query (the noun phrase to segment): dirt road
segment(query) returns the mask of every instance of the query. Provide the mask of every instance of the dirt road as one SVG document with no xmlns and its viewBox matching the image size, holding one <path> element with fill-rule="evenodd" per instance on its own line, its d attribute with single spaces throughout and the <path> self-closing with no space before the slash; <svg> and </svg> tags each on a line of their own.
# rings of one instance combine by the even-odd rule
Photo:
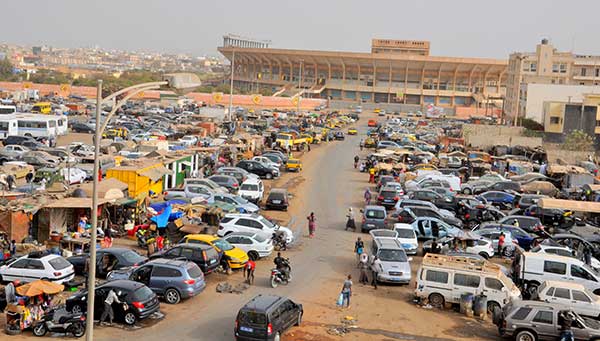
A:
<svg viewBox="0 0 600 341">
<path fill-rule="evenodd" d="M 284 255 L 291 258 L 293 280 L 289 285 L 271 289 L 268 280 L 273 257 L 258 262 L 255 285 L 241 294 L 220 294 L 215 292 L 216 283 L 226 280 L 233 284 L 242 283 L 242 273 L 227 276 L 215 274 L 207 276 L 208 288 L 199 296 L 174 306 L 161 303 L 161 309 L 165 315 L 164 319 L 140 329 L 128 330 L 112 327 L 98 327 L 95 332 L 95 340 L 111 340 L 127 338 L 139 338 L 145 341 L 186 340 L 233 340 L 234 322 L 238 309 L 258 293 L 286 295 L 305 305 L 303 326 L 291 330 L 283 336 L 284 340 L 490 340 L 499 339 L 491 323 L 464 318 L 455 312 L 423 309 L 412 303 L 412 291 L 415 287 L 381 286 L 377 290 L 359 284 L 353 245 L 358 236 L 367 237 L 356 232 L 344 231 L 346 209 L 351 206 L 357 210 L 362 207 L 361 198 L 367 183 L 367 176 L 352 168 L 353 156 L 359 152 L 358 143 L 366 128 L 367 116 L 358 123 L 359 136 L 347 136 L 346 141 L 336 141 L 313 148 L 312 152 L 302 155 L 304 170 L 299 174 L 285 174 L 275 185 L 290 185 L 292 196 L 289 215 L 267 211 L 266 216 L 291 219 L 290 226 L 301 240 Z M 351 308 L 339 309 L 334 304 L 346 274 L 352 274 L 355 280 Z M 356 321 L 357 327 L 341 337 L 328 334 L 330 327 L 339 325 L 344 316 L 352 316 Z M 308 239 L 306 217 L 312 210 L 317 218 L 316 238 Z M 413 274 L 417 268 L 421 258 L 415 257 L 413 264 Z"/>
</svg>

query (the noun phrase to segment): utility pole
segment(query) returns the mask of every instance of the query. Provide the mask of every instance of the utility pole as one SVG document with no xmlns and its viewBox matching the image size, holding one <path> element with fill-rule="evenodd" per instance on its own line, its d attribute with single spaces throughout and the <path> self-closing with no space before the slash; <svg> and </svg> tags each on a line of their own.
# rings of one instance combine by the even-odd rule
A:
<svg viewBox="0 0 600 341">
<path fill-rule="evenodd" d="M 229 120 L 232 121 L 233 119 L 232 113 L 233 105 L 233 88 L 234 80 L 235 60 L 235 49 L 236 48 L 232 47 L 232 54 L 231 69 L 230 73 L 231 73 L 230 77 L 230 81 L 229 112 Z"/>
<path fill-rule="evenodd" d="M 299 116 L 300 112 L 300 101 L 302 97 L 302 76 L 303 60 L 300 61 L 299 70 L 299 83 L 298 87 L 300 90 L 297 101 L 297 113 Z"/>
</svg>

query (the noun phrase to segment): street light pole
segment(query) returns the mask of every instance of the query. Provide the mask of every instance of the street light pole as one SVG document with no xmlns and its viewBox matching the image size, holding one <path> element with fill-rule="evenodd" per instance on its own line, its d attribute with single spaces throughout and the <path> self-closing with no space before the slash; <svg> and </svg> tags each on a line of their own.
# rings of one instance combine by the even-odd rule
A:
<svg viewBox="0 0 600 341">
<path fill-rule="evenodd" d="M 299 83 L 298 87 L 300 90 L 297 101 L 297 113 L 299 116 L 300 112 L 300 101 L 302 97 L 302 75 L 303 59 L 300 63 L 299 68 Z"/>
<path fill-rule="evenodd" d="M 98 80 L 97 90 L 96 111 L 96 120 L 94 146 L 95 146 L 93 180 L 93 191 L 91 215 L 92 217 L 92 222 L 90 242 L 90 252 L 88 270 L 88 291 L 87 300 L 86 341 L 93 341 L 93 332 L 95 297 L 96 258 L 96 247 L 97 225 L 98 213 L 97 215 L 98 203 L 98 189 L 99 158 L 100 152 L 101 126 L 102 98 L 102 80 Z"/>
<path fill-rule="evenodd" d="M 234 80 L 235 60 L 235 50 L 234 47 L 232 50 L 232 54 L 230 82 L 229 111 L 229 120 L 232 121 L 232 117 L 233 97 L 233 88 Z"/>
</svg>

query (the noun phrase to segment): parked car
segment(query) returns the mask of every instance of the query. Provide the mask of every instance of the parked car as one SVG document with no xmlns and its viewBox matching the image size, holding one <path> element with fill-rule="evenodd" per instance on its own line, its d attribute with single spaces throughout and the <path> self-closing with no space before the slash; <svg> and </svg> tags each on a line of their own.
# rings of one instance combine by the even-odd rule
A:
<svg viewBox="0 0 600 341">
<path fill-rule="evenodd" d="M 456 198 L 447 197 L 438 193 L 434 191 L 428 190 L 416 190 L 408 194 L 408 198 L 413 200 L 417 200 L 428 201 L 434 204 L 438 207 L 450 210 L 454 210 L 456 206 Z"/>
<path fill-rule="evenodd" d="M 79 168 L 70 167 L 68 168 L 64 168 L 60 170 L 61 174 L 67 183 L 71 185 L 74 184 L 78 184 L 82 183 L 86 180 L 87 176 L 87 173 Z"/>
<path fill-rule="evenodd" d="M 362 215 L 362 219 L 361 230 L 364 233 L 369 231 L 373 229 L 382 229 L 386 228 L 387 222 L 387 215 L 386 208 L 382 206 L 372 205 L 368 205 L 361 211 Z"/>
<path fill-rule="evenodd" d="M 240 189 L 238 192 L 239 195 L 248 200 L 257 204 L 261 201 L 264 194 L 264 186 L 261 180 L 257 178 L 249 178 L 240 185 Z"/>
<path fill-rule="evenodd" d="M 262 178 L 271 179 L 278 177 L 280 173 L 278 170 L 271 168 L 265 166 L 259 162 L 250 160 L 242 160 L 235 166 L 244 169 L 249 172 L 257 175 Z"/>
<path fill-rule="evenodd" d="M 221 256 L 217 250 L 210 245 L 197 243 L 196 244 L 190 243 L 186 243 L 182 244 L 177 244 L 166 250 L 160 251 L 151 255 L 150 260 L 161 258 L 172 259 L 184 259 L 193 262 L 200 267 L 204 274 L 210 273 L 216 270 L 219 265 L 221 260 Z"/>
<path fill-rule="evenodd" d="M 49 154 L 41 151 L 37 151 L 33 150 L 35 151 L 30 151 L 25 153 L 21 155 L 21 160 L 35 167 L 57 167 L 60 163 L 60 159 Z"/>
<path fill-rule="evenodd" d="M 179 243 L 202 244 L 211 246 L 225 258 L 230 268 L 235 269 L 241 268 L 248 262 L 248 256 L 244 251 L 230 244 L 226 241 L 213 235 L 203 234 L 187 234 Z"/>
<path fill-rule="evenodd" d="M 495 322 L 498 326 L 499 332 L 502 337 L 510 337 L 517 341 L 525 341 L 542 339 L 547 340 L 556 340 L 560 339 L 561 333 L 561 328 L 559 324 L 559 312 L 571 309 L 567 306 L 561 304 L 535 301 L 514 301 L 504 307 L 501 317 Z M 573 312 L 575 318 L 572 325 L 572 329 L 575 340 L 595 340 L 600 337 L 600 324 L 595 320 L 581 316 Z"/>
<path fill-rule="evenodd" d="M 383 187 L 389 182 L 394 182 L 395 180 L 396 179 L 392 176 L 386 175 L 382 175 L 384 176 L 380 176 L 378 182 L 376 186 L 376 190 L 378 191 Z"/>
<path fill-rule="evenodd" d="M 148 287 L 158 295 L 164 297 L 165 301 L 170 304 L 176 304 L 180 302 L 182 298 L 189 298 L 197 295 L 204 290 L 206 285 L 203 273 L 196 263 L 182 260 L 158 258 L 150 261 L 138 267 L 115 270 L 108 273 L 107 278 L 108 281 L 117 280 L 131 280 L 145 284 Z"/>
<path fill-rule="evenodd" d="M 147 257 L 139 255 L 137 252 L 128 248 L 113 247 L 109 248 L 98 249 L 96 253 L 96 277 L 104 278 L 110 271 L 123 268 L 139 266 L 147 261 Z M 67 258 L 67 261 L 73 265 L 75 273 L 78 275 L 83 275 L 87 258 L 89 258 L 89 254 L 81 254 Z"/>
<path fill-rule="evenodd" d="M 495 252 L 495 250 L 492 241 L 486 238 L 482 237 L 478 239 L 474 239 L 466 240 L 467 244 L 464 252 L 478 255 L 486 259 L 492 258 Z M 448 254 L 452 249 L 452 245 L 451 245 L 455 238 L 453 237 L 443 237 L 436 240 L 437 245 L 442 251 L 442 253 Z M 427 253 L 432 252 L 432 246 L 433 240 L 428 240 L 423 243 L 422 249 L 424 254 Z M 445 249 L 448 252 L 444 252 Z"/>
<path fill-rule="evenodd" d="M 385 207 L 389 209 L 395 206 L 399 198 L 396 191 L 392 189 L 387 190 L 385 189 L 381 189 L 377 197 L 377 204 Z"/>
<path fill-rule="evenodd" d="M 288 159 L 288 160 L 285 165 L 286 165 L 286 170 L 292 172 L 290 171 L 295 171 L 300 172 L 302 169 L 302 164 L 300 160 L 299 159 L 291 158 L 293 159 Z"/>
<path fill-rule="evenodd" d="M 0 282 L 10 282 L 14 281 L 29 282 L 42 279 L 58 283 L 68 282 L 74 278 L 75 274 L 73 266 L 65 259 L 61 256 L 52 254 L 46 255 L 39 252 L 32 252 L 27 255 L 21 257 L 7 264 L 0 266 Z"/>
<path fill-rule="evenodd" d="M 452 215 L 446 214 L 441 213 L 440 209 L 423 206 L 405 206 L 398 214 L 398 221 L 404 223 L 412 223 L 418 217 L 431 217 L 436 218 L 456 227 L 461 228 L 463 227 L 463 222 L 459 219 Z"/>
<path fill-rule="evenodd" d="M 215 193 L 229 193 L 227 189 L 223 187 L 211 180 L 207 178 L 187 178 L 185 179 L 184 180 L 184 188 L 188 185 L 200 185 L 204 186 L 210 190 Z"/>
<path fill-rule="evenodd" d="M 196 136 L 190 135 L 186 135 L 178 139 L 178 141 L 187 146 L 193 146 L 197 144 L 198 143 L 198 139 Z"/>
<path fill-rule="evenodd" d="M 594 294 L 583 286 L 583 285 L 576 283 L 561 281 L 544 281 L 538 288 L 532 299 L 553 303 L 558 303 L 570 307 L 575 312 L 580 315 L 595 318 L 600 318 L 600 297 Z"/>
<path fill-rule="evenodd" d="M 498 191 L 487 191 L 480 194 L 479 196 L 484 198 L 488 202 L 495 206 L 498 206 L 502 208 L 512 208 L 513 203 L 515 198 L 515 195 L 509 193 Z"/>
<path fill-rule="evenodd" d="M 235 206 L 242 213 L 256 213 L 259 211 L 259 207 L 240 196 L 231 194 L 213 194 L 213 200 L 217 202 L 224 202 Z"/>
<path fill-rule="evenodd" d="M 28 153 L 26 152 L 32 151 L 27 147 L 19 145 L 7 145 L 1 149 L 0 152 L 0 160 L 9 161 L 12 160 L 17 160 L 21 158 L 23 154 Z M 0 164 L 4 162 L 0 161 Z"/>
<path fill-rule="evenodd" d="M 419 217 L 410 224 L 416 233 L 418 238 L 422 239 L 426 239 L 437 238 L 448 236 L 458 236 L 462 234 L 462 230 L 456 227 L 450 225 L 439 219 L 430 217 Z M 437 237 L 434 232 L 437 228 Z"/>
<path fill-rule="evenodd" d="M 152 290 L 142 283 L 129 280 L 117 280 L 106 282 L 96 287 L 95 292 L 94 312 L 95 316 L 100 316 L 104 309 L 104 301 L 106 297 L 111 290 L 116 293 L 119 299 L 127 304 L 127 309 L 122 305 L 113 305 L 114 313 L 116 321 L 122 321 L 128 325 L 133 325 L 138 321 L 149 317 L 160 309 L 160 304 L 156 294 Z M 87 290 L 82 290 L 67 299 L 65 305 L 67 311 L 74 313 L 84 313 L 87 309 Z"/>
<path fill-rule="evenodd" d="M 518 243 L 519 246 L 525 250 L 529 250 L 534 240 L 533 236 L 521 228 L 516 226 L 510 225 L 505 225 L 493 222 L 491 223 L 485 223 L 480 225 L 473 230 L 481 235 L 483 233 L 488 234 L 492 233 L 496 238 L 489 238 L 496 241 L 497 241 L 497 237 L 502 232 L 506 233 L 509 232 L 514 240 Z"/>
<path fill-rule="evenodd" d="M 345 138 L 345 136 L 343 132 L 341 131 L 335 131 L 334 134 L 334 138 L 337 140 L 344 140 Z"/>
<path fill-rule="evenodd" d="M 283 188 L 272 188 L 265 202 L 266 209 L 279 209 L 287 211 L 289 205 L 288 194 L 287 190 Z"/>
<path fill-rule="evenodd" d="M 86 133 L 91 134 L 95 133 L 95 129 L 87 124 L 78 122 L 75 122 L 70 125 L 71 127 L 71 131 L 77 133 Z"/>
<path fill-rule="evenodd" d="M 261 258 L 270 256 L 274 248 L 272 241 L 271 235 L 260 232 L 234 232 L 222 238 L 231 244 L 245 251 L 250 259 L 254 261 Z"/>
<path fill-rule="evenodd" d="M 34 139 L 33 137 L 29 136 L 24 136 L 10 135 L 5 138 L 2 142 L 4 146 L 13 145 L 19 145 L 27 147 L 30 149 L 35 149 L 39 147 L 43 147 L 44 145 Z"/>
<path fill-rule="evenodd" d="M 294 239 L 293 233 L 289 228 L 277 225 L 260 215 L 256 214 L 226 214 L 221 220 L 216 234 L 222 237 L 235 232 L 254 232 L 261 231 L 264 233 L 271 235 L 274 233 L 283 233 L 288 244 L 292 242 Z"/>
<path fill-rule="evenodd" d="M 539 233 L 544 228 L 539 218 L 535 217 L 516 215 L 510 215 L 512 216 L 507 216 L 503 218 L 498 221 L 499 224 L 517 226 L 530 233 Z"/>
<path fill-rule="evenodd" d="M 406 253 L 400 242 L 394 239 L 388 238 L 373 238 L 371 246 L 371 254 L 378 257 L 381 263 L 382 269 L 378 269 L 376 281 L 379 282 L 384 282 L 404 284 L 409 284 L 412 277 L 411 272 L 410 262 L 412 258 L 407 257 Z"/>
<path fill-rule="evenodd" d="M 279 170 L 282 164 L 277 162 L 273 162 L 270 158 L 262 156 L 255 156 L 250 160 L 255 161 L 256 161 L 267 167 L 272 168 L 276 170 Z"/>
<path fill-rule="evenodd" d="M 417 254 L 419 245 L 418 243 L 417 236 L 412 226 L 407 224 L 394 224 L 393 230 L 397 233 L 397 238 L 401 244 L 407 254 L 412 255 Z"/>
<path fill-rule="evenodd" d="M 208 179 L 227 189 L 230 193 L 234 193 L 235 195 L 239 189 L 239 184 L 236 178 L 232 176 L 224 175 L 215 175 L 208 177 Z"/>
<path fill-rule="evenodd" d="M 283 333 L 292 326 L 300 326 L 303 315 L 303 308 L 301 304 L 298 304 L 287 298 L 273 295 L 261 295 L 255 297 L 243 306 L 238 312 L 235 323 L 235 336 L 237 341 L 274 340 L 280 340 Z"/>
<path fill-rule="evenodd" d="M 517 182 L 509 181 L 499 181 L 490 185 L 487 189 L 489 191 L 505 191 L 509 192 L 518 193 L 522 191 L 521 188 L 521 184 Z"/>
<path fill-rule="evenodd" d="M 486 191 L 489 186 L 493 184 L 493 182 L 486 180 L 472 180 L 461 184 L 461 191 L 462 193 L 467 195 L 474 194 L 478 194 L 483 192 Z"/>
</svg>

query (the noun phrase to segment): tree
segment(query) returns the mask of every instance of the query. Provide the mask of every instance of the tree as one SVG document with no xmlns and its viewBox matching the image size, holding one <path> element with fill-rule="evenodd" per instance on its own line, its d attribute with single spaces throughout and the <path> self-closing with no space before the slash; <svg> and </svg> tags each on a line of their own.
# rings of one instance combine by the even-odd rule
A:
<svg viewBox="0 0 600 341">
<path fill-rule="evenodd" d="M 565 141 L 563 145 L 563 149 L 574 151 L 592 151 L 594 148 L 594 142 L 593 138 L 581 130 L 574 130 L 566 136 Z"/>
</svg>

